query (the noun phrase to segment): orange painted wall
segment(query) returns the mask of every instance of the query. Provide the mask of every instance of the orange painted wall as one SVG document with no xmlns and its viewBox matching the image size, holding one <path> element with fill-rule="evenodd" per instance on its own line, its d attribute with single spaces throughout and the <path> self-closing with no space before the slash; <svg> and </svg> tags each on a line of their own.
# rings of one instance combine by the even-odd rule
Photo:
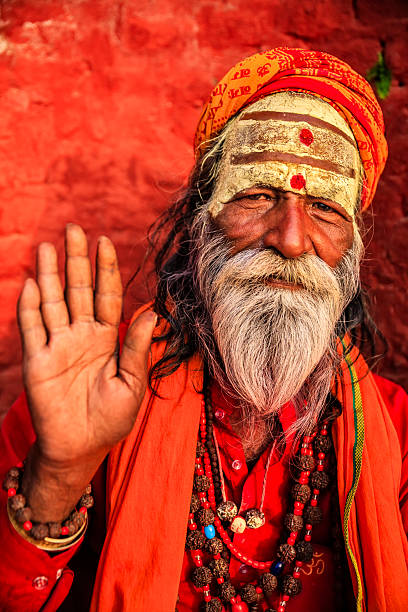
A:
<svg viewBox="0 0 408 612">
<path fill-rule="evenodd" d="M 408 203 L 406 194 L 408 129 L 407 125 L 408 73 L 408 9 L 405 1 L 352 0 L 250 0 L 58 0 L 4 0 L 0 4 L 0 183 L 1 195 L 0 250 L 1 263 L 0 356 L 0 412 L 6 410 L 21 388 L 20 360 L 21 354 L 15 317 L 15 304 L 23 279 L 34 273 L 35 245 L 44 240 L 52 240 L 62 252 L 64 225 L 71 220 L 82 224 L 90 238 L 93 253 L 97 234 L 107 233 L 117 244 L 124 280 L 129 277 L 144 253 L 143 237 L 149 224 L 181 187 L 192 165 L 192 138 L 200 110 L 214 84 L 238 59 L 259 50 L 282 45 L 321 49 L 340 56 L 364 75 L 375 62 L 381 49 L 393 74 L 391 92 L 383 104 L 391 155 L 373 207 L 374 237 L 370 236 L 369 261 L 364 274 L 374 296 L 376 318 L 390 342 L 390 355 L 380 368 L 382 373 L 404 384 L 408 378 L 408 326 L 405 295 L 408 278 Z M 147 296 L 140 283 L 128 298 L 127 311 Z"/>
</svg>

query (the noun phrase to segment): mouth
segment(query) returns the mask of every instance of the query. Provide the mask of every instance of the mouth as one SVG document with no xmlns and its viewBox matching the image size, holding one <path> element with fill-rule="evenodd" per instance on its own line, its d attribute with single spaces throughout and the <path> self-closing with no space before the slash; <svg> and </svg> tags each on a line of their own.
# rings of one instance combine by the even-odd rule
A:
<svg viewBox="0 0 408 612">
<path fill-rule="evenodd" d="M 294 291 L 303 289 L 302 285 L 295 283 L 271 277 L 268 277 L 263 280 L 264 284 L 268 286 L 270 286 L 276 288 L 288 289 Z"/>
</svg>

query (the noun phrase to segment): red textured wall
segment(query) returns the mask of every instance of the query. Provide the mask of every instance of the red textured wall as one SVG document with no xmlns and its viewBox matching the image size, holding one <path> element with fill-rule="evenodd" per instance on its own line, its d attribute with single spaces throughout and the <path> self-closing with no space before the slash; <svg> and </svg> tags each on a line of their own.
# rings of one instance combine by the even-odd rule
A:
<svg viewBox="0 0 408 612">
<path fill-rule="evenodd" d="M 61 254 L 64 225 L 71 220 L 82 224 L 90 236 L 92 253 L 98 233 L 107 233 L 117 244 L 124 280 L 128 278 L 143 254 L 143 238 L 146 228 L 184 182 L 193 161 L 191 142 L 199 114 L 213 84 L 239 59 L 258 50 L 283 45 L 322 49 L 341 57 L 364 75 L 375 62 L 381 49 L 393 74 L 390 94 L 383 104 L 391 155 L 374 204 L 375 233 L 370 246 L 370 260 L 365 275 L 374 292 L 376 318 L 391 343 L 390 355 L 380 371 L 404 384 L 408 369 L 408 326 L 404 293 L 408 278 L 408 205 L 405 186 L 407 178 L 408 12 L 406 0 L 387 2 L 375 0 L 228 0 L 41 0 L 4 0 L 0 4 L 0 183 L 1 193 L 0 252 L 1 259 L 0 362 L 0 411 L 6 409 L 21 387 L 19 339 L 15 319 L 15 301 L 24 278 L 33 274 L 35 245 L 42 240 L 54 240 Z M 141 286 L 134 292 L 132 300 L 145 299 Z"/>
</svg>

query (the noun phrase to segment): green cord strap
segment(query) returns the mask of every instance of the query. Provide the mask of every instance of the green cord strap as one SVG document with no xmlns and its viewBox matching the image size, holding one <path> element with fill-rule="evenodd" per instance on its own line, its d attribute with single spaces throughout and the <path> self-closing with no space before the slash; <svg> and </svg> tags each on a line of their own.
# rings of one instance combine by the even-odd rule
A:
<svg viewBox="0 0 408 612">
<path fill-rule="evenodd" d="M 365 433 L 362 399 L 357 375 L 350 356 L 346 354 L 345 359 L 351 377 L 353 398 L 353 408 L 355 431 L 355 438 L 353 448 L 353 478 L 352 485 L 347 495 L 344 513 L 343 528 L 344 538 L 347 552 L 354 568 L 357 582 L 357 599 L 356 597 L 357 612 L 363 611 L 362 604 L 363 598 L 362 581 L 358 569 L 357 563 L 351 548 L 349 538 L 349 529 L 348 525 L 352 506 L 356 492 L 361 472 L 362 458 Z M 343 344 L 344 351 L 347 347 Z"/>
</svg>

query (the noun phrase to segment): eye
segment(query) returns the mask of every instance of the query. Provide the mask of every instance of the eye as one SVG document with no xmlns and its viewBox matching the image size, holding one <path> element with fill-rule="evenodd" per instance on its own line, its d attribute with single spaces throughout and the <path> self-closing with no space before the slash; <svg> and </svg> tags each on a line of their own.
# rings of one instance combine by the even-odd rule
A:
<svg viewBox="0 0 408 612">
<path fill-rule="evenodd" d="M 264 192 L 257 192 L 259 193 L 245 194 L 241 195 L 236 198 L 238 200 L 248 200 L 259 201 L 266 200 L 271 201 L 277 198 L 274 194 L 272 194 Z"/>
<path fill-rule="evenodd" d="M 312 206 L 322 212 L 332 212 L 337 213 L 337 211 L 332 207 L 324 202 L 320 201 L 314 201 L 316 202 L 312 202 Z"/>
<path fill-rule="evenodd" d="M 245 192 L 238 193 L 231 201 L 231 203 L 234 203 L 238 206 L 243 209 L 254 210 L 258 212 L 262 212 L 266 209 L 268 209 L 276 203 L 277 197 L 274 193 L 269 191 L 261 191 L 245 193 Z"/>
<path fill-rule="evenodd" d="M 272 197 L 270 194 L 266 193 L 257 193 L 253 194 L 249 194 L 247 197 L 248 197 L 252 199 L 261 199 L 263 198 L 268 199 L 272 199 Z"/>
</svg>

